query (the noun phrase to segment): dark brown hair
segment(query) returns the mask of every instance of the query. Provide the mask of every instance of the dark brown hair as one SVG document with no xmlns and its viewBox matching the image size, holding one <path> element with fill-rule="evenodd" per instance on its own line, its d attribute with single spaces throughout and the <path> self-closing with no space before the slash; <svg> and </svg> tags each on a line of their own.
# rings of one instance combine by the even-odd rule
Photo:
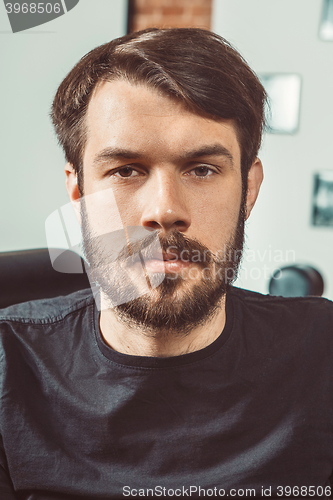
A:
<svg viewBox="0 0 333 500">
<path fill-rule="evenodd" d="M 264 123 L 264 108 L 266 93 L 258 78 L 237 51 L 224 39 L 216 34 L 205 30 L 193 28 L 159 29 L 152 28 L 124 36 L 96 48 L 83 57 L 61 83 L 54 99 L 52 110 L 52 118 L 60 143 L 64 149 L 66 157 L 81 178 L 82 172 L 82 161 L 87 135 L 85 124 L 85 117 L 90 98 L 97 83 L 104 80 L 125 79 L 133 83 L 144 83 L 149 87 L 158 89 L 167 96 L 181 101 L 195 113 L 208 115 L 214 119 L 234 119 L 241 150 L 243 188 L 247 183 L 247 173 L 259 150 Z"/>
</svg>

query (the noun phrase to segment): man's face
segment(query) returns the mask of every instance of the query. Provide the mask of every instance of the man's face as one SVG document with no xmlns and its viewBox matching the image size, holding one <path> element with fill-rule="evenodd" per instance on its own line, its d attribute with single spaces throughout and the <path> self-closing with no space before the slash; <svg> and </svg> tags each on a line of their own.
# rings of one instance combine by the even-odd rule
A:
<svg viewBox="0 0 333 500">
<path fill-rule="evenodd" d="M 133 301 L 115 308 L 116 312 L 126 320 L 152 327 L 162 327 L 167 321 L 168 327 L 186 331 L 192 322 L 200 323 L 215 312 L 226 290 L 226 275 L 230 282 L 230 265 L 234 270 L 242 247 L 244 215 L 242 209 L 241 154 L 233 121 L 225 120 L 216 121 L 191 112 L 182 104 L 144 86 L 131 84 L 123 80 L 103 82 L 97 88 L 90 102 L 87 114 L 87 142 L 83 158 L 84 196 L 111 189 L 120 215 L 122 225 L 151 228 L 158 231 L 165 259 L 146 262 L 147 269 L 157 273 L 166 272 L 162 285 Z M 113 216 L 107 206 L 94 207 L 94 213 L 90 213 L 87 205 L 83 225 L 88 260 L 92 265 L 107 256 L 90 237 L 103 233 Z M 106 294 L 110 280 L 103 270 L 97 278 Z M 222 265 L 222 274 L 216 271 Z"/>
</svg>

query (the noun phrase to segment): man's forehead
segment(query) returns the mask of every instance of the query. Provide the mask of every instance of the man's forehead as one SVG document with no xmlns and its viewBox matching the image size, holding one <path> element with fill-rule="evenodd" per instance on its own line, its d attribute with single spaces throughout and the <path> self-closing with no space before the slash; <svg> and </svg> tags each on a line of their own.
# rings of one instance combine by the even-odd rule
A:
<svg viewBox="0 0 333 500">
<path fill-rule="evenodd" d="M 95 118 L 95 113 L 98 112 L 98 117 L 102 118 L 101 111 L 104 110 L 105 112 L 112 111 L 112 115 L 108 116 L 108 118 L 115 121 L 122 118 L 125 114 L 130 115 L 140 114 L 148 116 L 170 116 L 178 112 L 190 112 L 185 104 L 179 100 L 166 95 L 158 89 L 151 88 L 144 84 L 135 84 L 123 79 L 118 79 L 110 81 L 103 81 L 99 82 L 94 91 L 88 107 L 87 117 L 91 119 Z"/>
<path fill-rule="evenodd" d="M 132 149 L 132 141 L 136 140 L 137 146 L 141 145 L 148 146 L 150 141 L 159 146 L 168 144 L 170 148 L 174 147 L 190 150 L 205 148 L 221 141 L 221 145 L 232 151 L 233 155 L 239 156 L 239 143 L 235 126 L 233 120 L 216 120 L 211 117 L 201 115 L 192 111 L 182 102 L 169 97 L 157 90 L 144 85 L 133 84 L 123 79 L 101 82 L 96 89 L 89 104 L 87 116 L 87 129 L 88 133 L 87 142 L 88 150 L 94 142 L 93 148 L 101 150 L 108 147 L 115 148 Z"/>
</svg>

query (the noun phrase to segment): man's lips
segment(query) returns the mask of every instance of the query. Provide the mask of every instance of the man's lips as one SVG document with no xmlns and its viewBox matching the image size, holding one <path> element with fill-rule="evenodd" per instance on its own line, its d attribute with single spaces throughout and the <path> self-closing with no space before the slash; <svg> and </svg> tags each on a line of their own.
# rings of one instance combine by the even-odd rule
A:
<svg viewBox="0 0 333 500">
<path fill-rule="evenodd" d="M 181 253 L 171 252 L 158 252 L 154 253 L 148 257 L 142 251 L 142 254 L 137 253 L 124 262 L 128 265 L 132 266 L 138 264 L 144 265 L 147 272 L 156 273 L 179 273 L 193 264 L 193 263 L 187 254 L 183 258 Z"/>
<path fill-rule="evenodd" d="M 182 271 L 191 265 L 191 261 L 182 259 L 181 260 L 180 256 L 173 253 L 171 254 L 167 253 L 163 253 L 163 261 L 159 255 L 159 258 L 152 258 L 145 261 L 145 266 L 148 272 L 178 273 Z"/>
</svg>

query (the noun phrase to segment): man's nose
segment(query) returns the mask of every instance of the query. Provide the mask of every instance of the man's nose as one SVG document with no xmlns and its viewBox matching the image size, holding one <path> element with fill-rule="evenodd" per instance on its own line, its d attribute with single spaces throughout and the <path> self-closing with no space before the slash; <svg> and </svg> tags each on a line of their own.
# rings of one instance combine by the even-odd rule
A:
<svg viewBox="0 0 333 500">
<path fill-rule="evenodd" d="M 167 174 L 156 174 L 148 181 L 142 194 L 144 199 L 142 200 L 143 206 L 141 221 L 141 225 L 166 232 L 175 229 L 181 232 L 185 232 L 191 224 L 190 213 L 188 203 L 185 194 L 185 187 L 177 175 Z"/>
</svg>

